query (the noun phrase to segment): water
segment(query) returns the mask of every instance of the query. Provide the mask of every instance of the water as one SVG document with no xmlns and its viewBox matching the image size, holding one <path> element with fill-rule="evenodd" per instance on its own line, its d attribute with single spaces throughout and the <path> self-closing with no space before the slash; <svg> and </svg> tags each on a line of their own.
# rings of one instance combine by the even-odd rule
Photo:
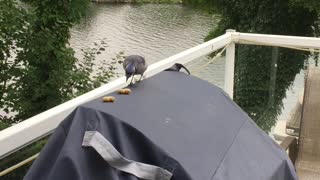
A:
<svg viewBox="0 0 320 180">
<path fill-rule="evenodd" d="M 87 16 L 79 25 L 72 29 L 71 46 L 77 50 L 77 55 L 80 56 L 79 49 L 92 46 L 93 43 L 105 38 L 109 47 L 101 58 L 109 59 L 119 52 L 124 51 L 126 55 L 135 54 L 143 55 L 149 64 L 153 63 L 170 56 L 185 50 L 203 42 L 203 38 L 207 35 L 210 29 L 218 22 L 218 18 L 212 15 L 206 14 L 201 11 L 179 5 L 149 4 L 140 5 L 120 4 L 96 4 L 92 3 Z"/>
</svg>

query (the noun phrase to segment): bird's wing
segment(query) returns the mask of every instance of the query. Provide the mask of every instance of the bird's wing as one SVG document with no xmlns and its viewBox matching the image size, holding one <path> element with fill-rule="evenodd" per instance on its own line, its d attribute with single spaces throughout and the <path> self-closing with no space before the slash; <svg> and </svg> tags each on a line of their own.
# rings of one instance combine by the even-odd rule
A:
<svg viewBox="0 0 320 180">
<path fill-rule="evenodd" d="M 137 62 L 142 64 L 145 65 L 146 63 L 145 59 L 143 57 L 139 57 L 138 59 L 137 57 Z"/>
<path fill-rule="evenodd" d="M 128 59 L 125 59 L 123 62 L 123 68 L 125 69 L 127 66 L 129 62 Z"/>
</svg>

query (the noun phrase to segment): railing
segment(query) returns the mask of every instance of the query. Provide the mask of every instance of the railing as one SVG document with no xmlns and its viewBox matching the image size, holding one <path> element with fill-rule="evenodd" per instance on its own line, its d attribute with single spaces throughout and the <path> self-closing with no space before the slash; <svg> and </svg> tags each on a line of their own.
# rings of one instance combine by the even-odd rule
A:
<svg viewBox="0 0 320 180">
<path fill-rule="evenodd" d="M 293 164 L 295 164 L 296 158 L 297 158 L 298 150 L 298 143 L 297 138 L 290 136 L 288 136 L 281 142 L 280 147 L 285 150 L 289 152 L 288 153 L 289 157 Z"/>
<path fill-rule="evenodd" d="M 286 47 L 293 46 L 296 48 L 313 48 L 320 49 L 320 38 L 285 36 L 274 35 L 252 34 L 235 32 L 234 30 L 228 30 L 225 34 L 216 38 L 185 51 L 165 59 L 149 66 L 149 67 L 145 74 L 147 78 L 152 76 L 170 67 L 176 63 L 185 64 L 198 58 L 209 54 L 217 50 L 227 46 L 226 53 L 225 80 L 224 90 L 233 98 L 234 69 L 235 55 L 235 44 L 248 44 Z M 125 77 L 122 77 L 76 98 L 55 107 L 4 130 L 0 131 L 0 159 L 37 140 L 51 133 L 64 118 L 78 106 L 84 103 L 126 86 Z"/>
</svg>

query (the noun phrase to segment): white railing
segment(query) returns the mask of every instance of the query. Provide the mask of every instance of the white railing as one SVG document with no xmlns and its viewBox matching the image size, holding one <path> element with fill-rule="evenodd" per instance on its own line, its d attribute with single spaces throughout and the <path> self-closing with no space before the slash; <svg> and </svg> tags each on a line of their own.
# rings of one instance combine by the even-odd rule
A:
<svg viewBox="0 0 320 180">
<path fill-rule="evenodd" d="M 270 35 L 256 34 L 240 33 L 233 30 L 228 30 L 225 34 L 210 41 L 204 43 L 185 51 L 165 59 L 149 66 L 149 67 L 145 74 L 147 78 L 152 76 L 170 67 L 176 63 L 185 64 L 198 58 L 209 54 L 228 45 L 226 52 L 225 81 L 225 91 L 233 98 L 234 69 L 235 55 L 235 44 L 248 44 L 285 47 L 292 46 L 299 48 L 313 48 L 320 49 L 320 38 L 286 36 Z M 126 86 L 125 79 L 126 78 L 122 77 L 76 98 L 55 107 L 4 130 L 0 131 L 0 159 L 13 152 L 51 133 L 63 119 L 73 111 L 77 106 Z"/>
</svg>

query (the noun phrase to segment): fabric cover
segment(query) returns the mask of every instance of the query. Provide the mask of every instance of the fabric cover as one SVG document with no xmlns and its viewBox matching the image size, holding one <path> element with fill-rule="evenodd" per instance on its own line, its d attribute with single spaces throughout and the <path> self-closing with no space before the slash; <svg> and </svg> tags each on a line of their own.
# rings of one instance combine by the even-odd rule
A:
<svg viewBox="0 0 320 180">
<path fill-rule="evenodd" d="M 120 154 L 128 160 L 148 164 L 162 168 L 173 174 L 171 180 L 292 180 L 297 178 L 294 168 L 286 153 L 264 132 L 258 128 L 246 113 L 241 110 L 221 89 L 207 82 L 184 73 L 171 71 L 164 71 L 131 87 L 132 93 L 128 95 L 121 95 L 114 93 L 108 94 L 116 98 L 115 103 L 105 103 L 99 98 L 78 107 L 58 126 L 45 147 L 41 152 L 39 158 L 35 161 L 23 180 L 136 180 L 140 178 L 128 173 L 124 172 L 111 166 L 91 147 L 82 147 L 85 131 L 96 131 L 109 141 Z"/>
</svg>

